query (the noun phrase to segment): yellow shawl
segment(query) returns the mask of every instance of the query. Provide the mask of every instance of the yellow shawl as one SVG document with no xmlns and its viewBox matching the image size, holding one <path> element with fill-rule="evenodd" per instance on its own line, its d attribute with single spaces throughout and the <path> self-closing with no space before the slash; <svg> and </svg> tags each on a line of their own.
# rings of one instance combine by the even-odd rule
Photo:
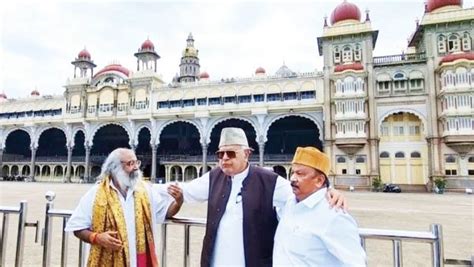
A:
<svg viewBox="0 0 474 267">
<path fill-rule="evenodd" d="M 88 266 L 95 267 L 99 266 L 130 267 L 130 259 L 126 225 L 122 208 L 119 199 L 118 192 L 110 187 L 110 178 L 106 177 L 100 182 L 94 203 L 92 221 L 92 231 L 98 233 L 109 231 L 118 231 L 117 238 L 121 240 L 123 244 L 122 250 L 116 251 L 111 251 L 97 245 L 92 245 L 88 261 Z M 134 193 L 135 212 L 137 264 L 138 267 L 157 267 L 158 263 L 156 255 L 152 230 L 152 225 L 150 207 L 150 202 L 142 180 L 136 186 Z"/>
</svg>

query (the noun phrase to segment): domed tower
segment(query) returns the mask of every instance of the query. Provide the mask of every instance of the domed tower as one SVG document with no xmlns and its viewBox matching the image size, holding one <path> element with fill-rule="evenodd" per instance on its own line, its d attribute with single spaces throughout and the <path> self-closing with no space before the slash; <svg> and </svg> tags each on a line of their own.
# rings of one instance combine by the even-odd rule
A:
<svg viewBox="0 0 474 267">
<path fill-rule="evenodd" d="M 200 68 L 198 53 L 199 52 L 194 46 L 194 40 L 191 32 L 187 39 L 187 45 L 183 52 L 180 65 L 180 74 L 178 78 L 178 82 L 193 82 L 199 80 Z"/>
<path fill-rule="evenodd" d="M 462 7 L 463 1 L 461 0 L 429 0 L 426 4 L 426 11 L 430 13 L 431 12 L 435 11 L 436 12 L 449 9 L 458 9 Z"/>
<path fill-rule="evenodd" d="M 355 155 L 370 157 L 376 143 L 371 140 L 375 123 L 365 118 L 375 118 L 373 103 L 368 101 L 373 91 L 372 85 L 368 80 L 370 74 L 373 70 L 372 61 L 372 54 L 377 39 L 378 31 L 372 29 L 368 11 L 363 21 L 359 7 L 345 0 L 336 6 L 332 12 L 328 22 L 326 17 L 324 21 L 323 35 L 318 38 L 318 44 L 319 54 L 323 56 L 324 62 L 324 84 L 325 90 L 324 113 L 329 115 L 329 119 L 325 120 L 325 146 L 324 150 L 333 158 L 333 162 L 336 162 L 336 156 L 342 157 L 350 163 L 346 173 L 338 173 L 341 169 L 336 165 L 333 170 L 334 175 L 340 175 L 344 174 L 357 175 L 357 171 L 355 167 Z M 366 166 L 369 171 L 363 174 L 376 176 L 378 171 Z"/>
<path fill-rule="evenodd" d="M 161 57 L 156 53 L 154 44 L 148 39 L 143 42 L 137 53 L 134 54 L 137 59 L 137 71 L 149 70 L 153 70 L 155 73 L 157 70 L 157 61 Z"/>
<path fill-rule="evenodd" d="M 92 78 L 93 76 L 93 68 L 96 67 L 96 66 L 92 60 L 91 61 L 91 56 L 89 52 L 88 52 L 85 47 L 82 51 L 80 51 L 76 59 L 72 62 L 70 63 L 74 65 L 74 78 L 84 78 L 88 77 Z M 80 73 L 79 77 L 77 77 L 77 69 L 79 69 Z"/>
</svg>

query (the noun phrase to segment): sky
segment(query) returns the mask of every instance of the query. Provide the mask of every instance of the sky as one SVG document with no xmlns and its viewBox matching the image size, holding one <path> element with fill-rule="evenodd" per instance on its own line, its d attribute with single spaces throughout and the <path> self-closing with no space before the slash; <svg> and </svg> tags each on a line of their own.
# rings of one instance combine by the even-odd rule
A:
<svg viewBox="0 0 474 267">
<path fill-rule="evenodd" d="M 0 92 L 4 92 L 9 98 L 27 97 L 35 88 L 43 95 L 62 95 L 67 79 L 73 77 L 74 68 L 71 62 L 84 47 L 88 49 L 96 66 L 94 73 L 111 63 L 119 63 L 132 71 L 136 69 L 136 59 L 133 55 L 148 37 L 154 44 L 156 52 L 162 57 L 157 63 L 158 72 L 166 83 L 170 83 L 175 74 L 179 72 L 179 64 L 188 34 L 192 31 L 199 54 L 201 70 L 209 73 L 211 81 L 234 77 L 251 77 L 257 67 L 264 67 L 268 74 L 274 74 L 283 63 L 295 72 L 310 72 L 322 69 L 322 58 L 317 51 L 317 37 L 322 35 L 324 16 L 330 17 L 332 10 L 343 0 L 289 0 L 285 1 L 255 0 L 221 0 L 151 1 L 89 0 L 85 1 L 71 0 L 51 0 L 35 1 L 18 0 L 0 2 Z M 424 0 L 349 0 L 358 6 L 364 19 L 366 9 L 370 10 L 372 28 L 380 31 L 373 56 L 400 54 L 407 47 L 407 39 L 415 29 L 415 19 L 421 19 L 424 12 Z M 474 0 L 464 0 L 464 7 L 473 7 Z"/>
</svg>

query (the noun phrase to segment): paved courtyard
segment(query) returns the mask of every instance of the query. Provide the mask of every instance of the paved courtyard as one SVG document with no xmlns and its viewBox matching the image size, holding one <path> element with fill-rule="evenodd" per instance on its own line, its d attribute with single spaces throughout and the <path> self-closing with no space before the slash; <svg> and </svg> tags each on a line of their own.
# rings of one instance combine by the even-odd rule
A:
<svg viewBox="0 0 474 267">
<path fill-rule="evenodd" d="M 356 218 L 360 227 L 368 228 L 428 231 L 430 223 L 443 224 L 445 257 L 452 259 L 469 259 L 474 253 L 474 199 L 473 195 L 449 193 L 443 195 L 412 193 L 393 194 L 361 192 L 345 192 L 350 204 L 350 213 Z M 45 200 L 44 196 L 45 192 L 50 190 L 56 192 L 55 208 L 73 210 L 80 198 L 91 185 L 81 184 L 61 184 L 10 182 L 0 182 L 0 206 L 18 206 L 21 200 L 28 200 L 28 222 L 39 220 L 42 229 L 44 225 Z M 419 244 L 403 243 L 404 266 L 430 266 L 430 246 L 425 244 Z M 170 225 L 168 235 L 168 266 L 181 266 L 183 259 L 183 227 Z M 367 241 L 367 246 L 369 261 L 369 266 L 392 266 L 391 243 L 386 241 Z M 40 266 L 42 259 L 42 246 L 38 243 L 34 243 L 34 229 L 27 228 L 25 241 L 24 262 L 23 266 Z M 17 216 L 11 216 L 9 224 L 8 241 L 6 261 L 8 266 L 13 266 L 15 254 L 15 246 L 17 222 Z M 196 227 L 191 229 L 191 258 L 192 266 L 199 266 L 199 257 L 203 233 L 203 229 Z M 51 256 L 51 266 L 60 266 L 60 238 L 61 220 L 55 218 Z M 185 205 L 178 216 L 205 218 L 206 204 L 197 205 Z M 78 243 L 75 237 L 69 236 L 68 266 L 77 266 Z"/>
</svg>

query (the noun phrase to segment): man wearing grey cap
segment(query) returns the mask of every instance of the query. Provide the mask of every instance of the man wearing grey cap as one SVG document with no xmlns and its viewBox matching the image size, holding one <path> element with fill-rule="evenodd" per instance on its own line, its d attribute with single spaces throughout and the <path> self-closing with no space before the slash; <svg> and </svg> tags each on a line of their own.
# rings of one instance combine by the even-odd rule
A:
<svg viewBox="0 0 474 267">
<path fill-rule="evenodd" d="M 217 156 L 219 160 L 219 166 L 200 177 L 188 183 L 183 183 L 179 185 L 169 185 L 168 189 L 171 193 L 181 187 L 185 202 L 208 202 L 206 232 L 204 238 L 201 259 L 201 266 L 246 266 L 251 267 L 272 266 L 272 257 L 274 236 L 278 222 L 275 209 L 285 206 L 287 199 L 293 194 L 289 181 L 264 168 L 250 165 L 249 158 L 253 149 L 249 147 L 245 133 L 242 129 L 229 127 L 222 129 Z M 344 200 L 343 195 L 332 189 L 331 205 L 337 203 L 338 208 L 343 205 Z"/>
</svg>

